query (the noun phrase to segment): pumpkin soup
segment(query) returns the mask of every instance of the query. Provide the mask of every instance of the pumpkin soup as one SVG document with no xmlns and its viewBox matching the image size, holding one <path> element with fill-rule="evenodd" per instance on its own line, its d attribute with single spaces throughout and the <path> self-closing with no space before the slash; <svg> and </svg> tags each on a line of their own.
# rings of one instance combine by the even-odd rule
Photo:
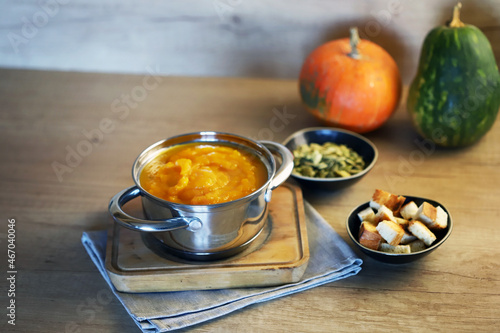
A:
<svg viewBox="0 0 500 333">
<path fill-rule="evenodd" d="M 145 165 L 140 175 L 140 184 L 148 193 L 165 200 L 177 203 L 193 205 L 211 205 L 236 200 L 252 193 L 264 185 L 267 180 L 267 172 L 263 162 L 250 153 L 243 150 L 239 151 L 227 145 L 190 143 L 170 148 L 161 153 Z"/>
</svg>

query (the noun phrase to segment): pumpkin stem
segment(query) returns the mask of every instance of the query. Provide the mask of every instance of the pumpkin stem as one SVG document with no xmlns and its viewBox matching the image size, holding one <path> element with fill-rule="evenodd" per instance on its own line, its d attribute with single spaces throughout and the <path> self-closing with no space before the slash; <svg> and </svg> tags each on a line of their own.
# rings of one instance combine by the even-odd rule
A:
<svg viewBox="0 0 500 333">
<path fill-rule="evenodd" d="M 354 59 L 359 59 L 362 57 L 361 56 L 358 51 L 357 46 L 359 44 L 360 40 L 358 31 L 357 27 L 354 27 L 350 28 L 350 40 L 351 52 L 347 55 Z"/>
<path fill-rule="evenodd" d="M 462 6 L 461 2 L 458 2 L 454 7 L 452 20 L 449 22 L 448 26 L 452 28 L 464 27 L 465 25 L 460 19 L 460 11 Z"/>
</svg>

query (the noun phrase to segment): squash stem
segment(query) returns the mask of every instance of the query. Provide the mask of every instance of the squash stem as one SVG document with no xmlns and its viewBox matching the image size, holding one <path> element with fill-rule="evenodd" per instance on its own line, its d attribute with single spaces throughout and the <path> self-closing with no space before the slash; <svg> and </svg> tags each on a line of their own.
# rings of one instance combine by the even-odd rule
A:
<svg viewBox="0 0 500 333">
<path fill-rule="evenodd" d="M 358 31 L 357 27 L 354 27 L 350 28 L 350 40 L 351 52 L 347 55 L 350 57 L 354 59 L 359 59 L 362 57 L 361 56 L 358 51 L 357 46 L 359 44 L 360 40 Z"/>
<path fill-rule="evenodd" d="M 454 28 L 463 27 L 466 25 L 460 20 L 460 11 L 462 6 L 461 2 L 458 2 L 454 7 L 452 20 L 449 22 L 448 27 Z"/>
</svg>

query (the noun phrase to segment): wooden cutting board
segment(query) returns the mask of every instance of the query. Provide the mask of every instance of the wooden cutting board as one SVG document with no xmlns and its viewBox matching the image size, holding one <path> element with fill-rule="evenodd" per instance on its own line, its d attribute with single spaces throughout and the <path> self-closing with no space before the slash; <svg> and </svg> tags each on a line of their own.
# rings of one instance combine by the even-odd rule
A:
<svg viewBox="0 0 500 333">
<path fill-rule="evenodd" d="M 273 191 L 269 209 L 269 217 L 264 229 L 255 241 L 246 249 L 238 255 L 223 260 L 206 262 L 185 261 L 171 256 L 162 255 L 146 246 L 139 232 L 122 227 L 115 223 L 108 234 L 108 240 L 105 265 L 108 275 L 117 290 L 125 292 L 152 292 L 214 289 L 278 285 L 299 281 L 305 271 L 309 258 L 309 250 L 303 202 L 301 190 L 297 185 L 287 182 Z"/>
</svg>

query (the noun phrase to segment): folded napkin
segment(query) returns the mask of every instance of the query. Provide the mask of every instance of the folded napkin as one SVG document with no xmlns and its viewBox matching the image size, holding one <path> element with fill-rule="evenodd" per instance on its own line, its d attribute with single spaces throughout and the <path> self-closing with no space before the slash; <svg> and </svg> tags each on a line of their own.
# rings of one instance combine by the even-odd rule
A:
<svg viewBox="0 0 500 333">
<path fill-rule="evenodd" d="M 104 278 L 110 286 L 114 293 L 143 332 L 163 332 L 183 328 L 213 319 L 253 304 L 262 302 L 302 291 L 357 274 L 361 269 L 362 260 L 358 258 L 346 243 L 328 224 L 311 205 L 306 202 L 305 208 L 310 255 L 309 263 L 303 276 L 299 282 L 269 287 L 192 291 L 165 292 L 153 293 L 125 293 L 117 291 L 113 286 L 105 270 L 105 259 L 107 235 L 106 231 L 83 232 L 82 242 L 90 256 Z"/>
</svg>

